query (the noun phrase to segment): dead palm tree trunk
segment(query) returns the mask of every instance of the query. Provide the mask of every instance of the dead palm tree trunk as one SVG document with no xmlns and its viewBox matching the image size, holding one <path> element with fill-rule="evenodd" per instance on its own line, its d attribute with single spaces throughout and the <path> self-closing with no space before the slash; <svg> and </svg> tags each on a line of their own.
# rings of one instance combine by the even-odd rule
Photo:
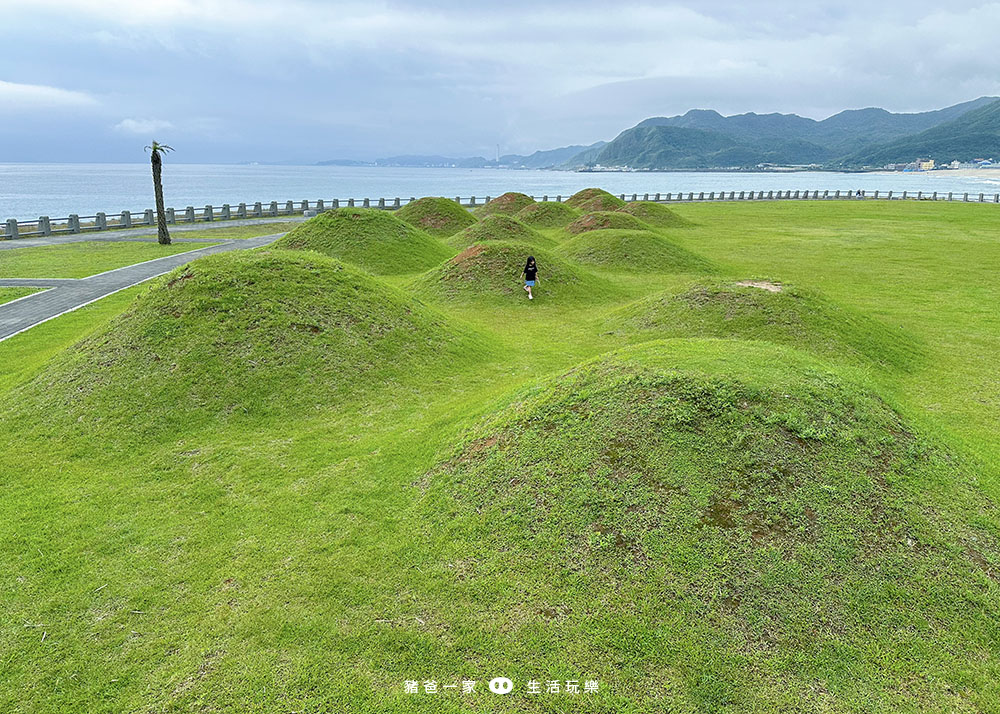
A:
<svg viewBox="0 0 1000 714">
<path fill-rule="evenodd" d="M 161 178 L 162 170 L 162 162 L 161 153 L 173 150 L 169 146 L 161 145 L 154 141 L 151 146 L 146 147 L 151 152 L 151 162 L 157 218 L 158 240 L 159 244 L 167 245 L 171 243 L 166 220 Z"/>
</svg>

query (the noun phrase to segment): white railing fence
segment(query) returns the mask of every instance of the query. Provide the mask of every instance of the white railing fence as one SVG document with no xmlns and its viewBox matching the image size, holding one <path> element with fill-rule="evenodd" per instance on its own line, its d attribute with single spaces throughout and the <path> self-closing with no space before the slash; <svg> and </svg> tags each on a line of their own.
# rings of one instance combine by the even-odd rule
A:
<svg viewBox="0 0 1000 714">
<path fill-rule="evenodd" d="M 618 194 L 622 201 L 652 201 L 660 203 L 711 201 L 825 200 L 904 200 L 953 201 L 1000 204 L 1000 194 L 939 192 L 818 190 L 752 191 L 655 193 Z M 309 216 L 343 207 L 358 207 L 393 210 L 418 199 L 413 197 L 406 199 L 396 198 L 380 198 L 255 202 L 197 208 L 189 206 L 182 210 L 165 208 L 167 223 L 171 225 L 288 216 Z M 31 237 L 94 232 L 156 226 L 156 214 L 151 208 L 140 211 L 125 211 L 109 214 L 101 212 L 91 216 L 70 215 L 59 219 L 41 215 L 37 220 L 20 221 L 12 218 L 0 225 L 0 240 Z M 472 196 L 468 198 L 455 197 L 455 201 L 468 208 L 484 205 L 491 200 L 490 196 L 479 198 Z M 543 195 L 540 200 L 562 202 L 564 197 Z"/>
</svg>

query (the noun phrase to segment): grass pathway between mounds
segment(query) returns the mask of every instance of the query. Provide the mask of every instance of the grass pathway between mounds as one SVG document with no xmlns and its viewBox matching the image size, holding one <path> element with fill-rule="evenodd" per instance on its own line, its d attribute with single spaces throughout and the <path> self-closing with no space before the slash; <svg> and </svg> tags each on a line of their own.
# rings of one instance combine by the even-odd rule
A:
<svg viewBox="0 0 1000 714">
<path fill-rule="evenodd" d="M 999 214 L 987 205 L 761 203 L 677 206 L 678 224 L 601 242 L 602 230 L 571 236 L 560 227 L 535 229 L 551 247 L 483 239 L 460 252 L 411 225 L 417 260 L 406 266 L 388 260 L 398 232 L 350 245 L 357 260 L 385 270 L 381 278 L 347 264 L 344 244 L 313 238 L 339 257 L 283 248 L 213 256 L 0 343 L 0 472 L 7 474 L 0 515 L 5 616 L 0 624 L 0 708 L 96 712 L 146 710 L 425 712 L 495 710 L 501 700 L 483 689 L 490 676 L 509 675 L 518 688 L 499 705 L 513 712 L 795 711 L 868 712 L 989 711 L 999 706 L 1000 480 L 997 291 Z M 642 273 L 627 268 L 634 250 L 667 246 L 697 260 Z M 599 680 L 598 694 L 529 696 L 527 680 Z M 406 695 L 406 680 L 478 681 L 476 694 Z M 538 299 L 524 300 L 516 273 L 527 249 L 539 259 Z M 586 237 L 591 264 L 577 262 L 571 249 Z"/>
</svg>

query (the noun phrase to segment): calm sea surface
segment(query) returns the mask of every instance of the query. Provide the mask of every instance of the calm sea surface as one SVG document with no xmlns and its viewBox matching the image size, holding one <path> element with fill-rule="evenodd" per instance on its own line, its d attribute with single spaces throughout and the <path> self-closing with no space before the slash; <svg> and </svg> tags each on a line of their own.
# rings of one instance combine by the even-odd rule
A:
<svg viewBox="0 0 1000 714">
<path fill-rule="evenodd" d="M 506 191 L 519 191 L 536 196 L 569 195 L 584 187 L 597 186 L 616 194 L 751 190 L 893 190 L 986 193 L 1000 193 L 1000 169 L 996 178 L 960 177 L 947 172 L 892 174 L 844 174 L 821 172 L 777 173 L 643 172 L 639 173 L 585 173 L 525 170 L 384 168 L 366 167 L 165 164 L 164 185 L 166 204 L 177 208 L 272 201 L 423 196 L 428 195 L 494 197 Z M 56 219 L 74 213 L 84 216 L 99 212 L 140 211 L 153 206 L 149 164 L 0 164 L 0 219 L 33 220 L 44 214 Z"/>
</svg>

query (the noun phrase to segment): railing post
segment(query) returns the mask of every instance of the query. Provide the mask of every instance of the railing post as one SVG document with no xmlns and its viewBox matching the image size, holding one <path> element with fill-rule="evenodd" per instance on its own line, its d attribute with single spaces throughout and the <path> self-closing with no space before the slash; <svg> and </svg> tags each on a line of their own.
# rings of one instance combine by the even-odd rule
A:
<svg viewBox="0 0 1000 714">
<path fill-rule="evenodd" d="M 303 214 L 306 210 L 309 210 L 309 201 L 307 200 L 302 200 L 301 205 L 302 210 Z"/>
<path fill-rule="evenodd" d="M 561 203 L 562 202 L 562 198 L 561 195 L 557 195 L 556 197 L 556 201 L 557 203 Z"/>
<path fill-rule="evenodd" d="M 887 195 L 887 199 L 890 200 L 892 200 L 893 195 L 893 191 L 890 190 Z"/>
<path fill-rule="evenodd" d="M 100 231 L 107 230 L 107 223 L 106 214 L 103 212 L 98 212 L 95 217 L 96 230 Z"/>
<path fill-rule="evenodd" d="M 325 201 L 322 199 L 318 199 L 316 203 L 316 209 L 317 213 L 325 212 Z"/>
<path fill-rule="evenodd" d="M 150 226 L 155 225 L 154 213 L 152 209 L 146 209 L 144 212 L 144 224 Z"/>
<path fill-rule="evenodd" d="M 247 206 L 245 202 L 241 202 L 237 207 L 237 218 L 244 219 L 247 217 Z"/>
<path fill-rule="evenodd" d="M 78 214 L 70 214 L 68 218 L 68 226 L 71 233 L 81 233 L 80 222 Z"/>
<path fill-rule="evenodd" d="M 185 218 L 186 222 L 193 223 L 195 222 L 195 210 L 193 206 L 188 206 L 185 210 Z"/>
<path fill-rule="evenodd" d="M 904 191 L 902 195 L 902 199 L 905 200 L 907 200 L 908 196 L 908 191 Z"/>
<path fill-rule="evenodd" d="M 6 221 L 6 239 L 14 239 L 18 238 L 18 223 L 16 219 L 11 218 Z"/>
<path fill-rule="evenodd" d="M 949 192 L 947 198 L 947 199 L 949 202 L 953 200 L 953 193 L 951 192 Z"/>
<path fill-rule="evenodd" d="M 363 207 L 366 208 L 370 208 L 370 199 L 366 197 L 363 201 Z"/>
<path fill-rule="evenodd" d="M 655 201 L 658 202 L 660 201 L 660 197 L 661 195 L 660 193 L 656 193 L 655 196 Z"/>
<path fill-rule="evenodd" d="M 395 196 L 393 206 L 395 209 L 399 209 L 401 204 L 400 198 Z"/>
<path fill-rule="evenodd" d="M 874 193 L 874 199 L 876 199 L 876 201 L 879 197 L 879 190 L 876 190 Z"/>
<path fill-rule="evenodd" d="M 132 226 L 131 213 L 128 211 L 123 211 L 120 216 L 120 227 L 125 228 L 131 228 Z"/>
<path fill-rule="evenodd" d="M 165 208 L 165 219 L 168 224 L 174 224 L 176 221 L 175 210 L 171 207 Z"/>
<path fill-rule="evenodd" d="M 253 208 L 253 217 L 262 217 L 263 213 L 262 202 L 255 202 Z"/>
<path fill-rule="evenodd" d="M 48 216 L 40 216 L 38 222 L 38 229 L 43 235 L 47 236 L 51 235 L 51 231 L 50 220 Z"/>
<path fill-rule="evenodd" d="M 348 201 L 347 206 L 349 207 L 353 207 L 355 206 L 355 202 L 354 198 L 349 198 Z"/>
<path fill-rule="evenodd" d="M 711 201 L 715 200 L 715 193 L 714 191 L 709 193 L 709 200 Z"/>
<path fill-rule="evenodd" d="M 385 198 L 379 198 L 378 203 L 378 208 L 384 210 L 385 208 Z"/>
<path fill-rule="evenodd" d="M 333 200 L 332 198 L 332 208 L 335 209 L 339 209 L 340 205 L 339 203 L 339 199 L 334 198 Z"/>
<path fill-rule="evenodd" d="M 918 200 L 922 200 L 922 191 L 918 191 L 917 201 Z"/>
<path fill-rule="evenodd" d="M 230 204 L 227 203 L 222 205 L 220 218 L 223 220 L 228 220 L 232 217 Z"/>
<path fill-rule="evenodd" d="M 274 217 L 278 217 L 278 205 L 277 201 L 271 201 L 269 208 L 269 212 L 270 216 Z"/>
<path fill-rule="evenodd" d="M 637 200 L 637 194 L 633 193 L 632 196 L 631 200 L 632 202 L 636 202 Z"/>
<path fill-rule="evenodd" d="M 477 205 L 476 202 L 476 197 L 474 196 L 470 196 L 470 206 L 474 207 Z"/>
<path fill-rule="evenodd" d="M 295 212 L 294 205 L 293 201 L 288 200 L 290 201 L 286 201 L 285 210 L 286 214 L 290 215 Z"/>
<path fill-rule="evenodd" d="M 484 199 L 484 205 L 489 203 L 491 199 L 491 198 L 488 194 Z"/>
<path fill-rule="evenodd" d="M 739 198 L 740 200 L 744 200 L 745 198 L 745 191 L 741 191 L 739 194 Z"/>
<path fill-rule="evenodd" d="M 620 200 L 625 201 L 625 195 L 624 193 L 619 195 Z"/>
<path fill-rule="evenodd" d="M 969 196 L 968 192 L 965 192 L 963 195 L 963 202 L 968 202 L 968 196 Z"/>
<path fill-rule="evenodd" d="M 203 216 L 204 220 L 209 222 L 214 220 L 214 210 L 212 205 L 206 205 L 204 209 Z"/>
<path fill-rule="evenodd" d="M 1000 203 L 1000 193 L 994 195 L 994 202 L 996 203 Z"/>
<path fill-rule="evenodd" d="M 542 202 L 548 202 L 548 195 L 543 195 L 542 200 Z"/>
<path fill-rule="evenodd" d="M 647 193 L 645 193 L 643 199 L 643 201 L 649 201 L 649 194 Z"/>
<path fill-rule="evenodd" d="M 454 200 L 457 204 L 461 205 L 461 198 L 458 196 L 457 195 L 454 199 Z"/>
<path fill-rule="evenodd" d="M 985 194 L 981 193 L 979 195 L 979 201 L 980 203 L 984 202 L 984 195 Z"/>
</svg>

